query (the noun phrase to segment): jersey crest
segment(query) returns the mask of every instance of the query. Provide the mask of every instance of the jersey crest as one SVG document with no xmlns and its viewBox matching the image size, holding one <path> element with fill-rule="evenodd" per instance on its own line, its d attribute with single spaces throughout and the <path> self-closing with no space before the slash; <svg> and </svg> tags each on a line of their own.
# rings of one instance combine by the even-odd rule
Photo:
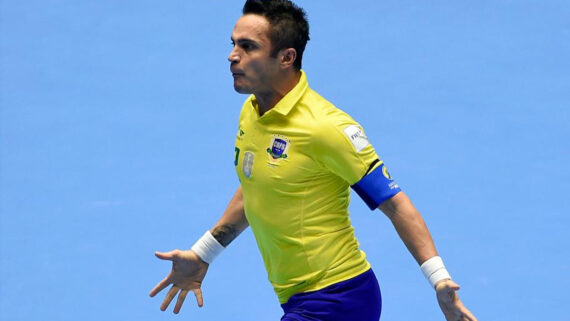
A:
<svg viewBox="0 0 570 321">
<path fill-rule="evenodd" d="M 290 145 L 290 140 L 284 136 L 275 134 L 272 138 L 269 146 L 266 150 L 269 156 L 269 162 L 274 164 L 284 159 L 288 158 L 288 152 Z"/>
</svg>

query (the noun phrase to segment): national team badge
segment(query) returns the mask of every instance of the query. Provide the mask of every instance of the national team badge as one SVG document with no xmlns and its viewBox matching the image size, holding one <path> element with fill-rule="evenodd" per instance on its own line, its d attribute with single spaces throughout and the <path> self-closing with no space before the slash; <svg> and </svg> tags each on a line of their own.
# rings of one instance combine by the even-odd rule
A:
<svg viewBox="0 0 570 321">
<path fill-rule="evenodd" d="M 244 153 L 244 159 L 243 157 L 242 167 L 243 173 L 246 178 L 250 178 L 252 174 L 254 159 L 254 153 L 248 151 Z"/>
<path fill-rule="evenodd" d="M 282 135 L 273 135 L 273 137 L 268 148 L 267 147 L 266 151 L 269 155 L 269 160 L 271 163 L 275 163 L 281 160 L 288 158 L 288 152 L 290 144 L 290 140 Z"/>
</svg>

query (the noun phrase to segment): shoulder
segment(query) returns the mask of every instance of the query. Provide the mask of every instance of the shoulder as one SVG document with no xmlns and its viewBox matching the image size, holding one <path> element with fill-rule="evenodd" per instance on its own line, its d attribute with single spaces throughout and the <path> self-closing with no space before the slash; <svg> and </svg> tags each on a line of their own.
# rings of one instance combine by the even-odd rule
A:
<svg viewBox="0 0 570 321">
<path fill-rule="evenodd" d="M 303 98 L 302 103 L 306 104 L 311 111 L 313 115 L 315 133 L 326 133 L 332 130 L 337 131 L 341 131 L 346 127 L 352 125 L 358 125 L 358 123 L 346 112 L 318 94 L 318 93 L 313 90 L 309 90 Z"/>
<path fill-rule="evenodd" d="M 347 113 L 335 105 L 315 91 L 310 88 L 300 101 L 300 104 L 306 109 L 310 110 L 316 129 L 330 129 L 331 126 L 336 127 L 348 124 L 356 124 L 353 118 Z"/>
<path fill-rule="evenodd" d="M 311 89 L 303 98 L 302 102 L 311 113 L 312 143 L 315 151 L 323 153 L 332 148 L 338 148 L 347 144 L 350 140 L 349 138 L 360 126 L 350 115 L 327 100 Z"/>
</svg>

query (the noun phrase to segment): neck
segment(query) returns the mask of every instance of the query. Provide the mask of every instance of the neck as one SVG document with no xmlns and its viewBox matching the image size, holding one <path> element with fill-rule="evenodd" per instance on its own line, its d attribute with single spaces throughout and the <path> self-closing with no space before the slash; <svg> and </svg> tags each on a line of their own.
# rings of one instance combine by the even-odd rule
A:
<svg viewBox="0 0 570 321">
<path fill-rule="evenodd" d="M 258 104 L 260 117 L 262 116 L 271 109 L 288 93 L 296 86 L 299 81 L 302 72 L 294 70 L 296 71 L 291 71 L 277 77 L 275 82 L 272 87 L 268 90 L 263 92 L 254 93 Z"/>
</svg>

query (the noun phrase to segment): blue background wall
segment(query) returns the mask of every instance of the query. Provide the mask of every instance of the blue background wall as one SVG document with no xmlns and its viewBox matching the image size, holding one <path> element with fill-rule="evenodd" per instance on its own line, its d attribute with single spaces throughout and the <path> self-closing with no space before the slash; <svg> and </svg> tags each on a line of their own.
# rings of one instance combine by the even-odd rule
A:
<svg viewBox="0 0 570 321">
<path fill-rule="evenodd" d="M 244 97 L 234 92 L 226 58 L 231 48 L 229 37 L 242 8 L 242 1 L 26 1 L 0 1 L 0 320 L 278 320 L 282 312 L 270 286 L 250 230 L 245 231 L 211 267 L 204 284 L 205 307 L 199 309 L 190 295 L 179 317 L 159 310 L 164 293 L 151 300 L 147 293 L 170 270 L 170 264 L 157 260 L 152 252 L 188 247 L 219 218 L 238 183 L 232 164 L 237 118 Z M 423 214 L 452 275 L 464 287 L 460 292 L 465 303 L 482 320 L 553 320 L 567 314 L 570 282 L 569 220 L 570 148 L 570 3 L 566 1 L 360 1 L 349 6 L 346 1 L 305 1 L 297 2 L 308 11 L 312 36 L 303 63 L 312 87 L 358 120 L 393 174 Z M 379 211 L 370 212 L 355 195 L 350 210 L 359 240 L 380 279 L 384 300 L 383 320 L 442 320 L 434 295 L 389 222 Z"/>
</svg>

